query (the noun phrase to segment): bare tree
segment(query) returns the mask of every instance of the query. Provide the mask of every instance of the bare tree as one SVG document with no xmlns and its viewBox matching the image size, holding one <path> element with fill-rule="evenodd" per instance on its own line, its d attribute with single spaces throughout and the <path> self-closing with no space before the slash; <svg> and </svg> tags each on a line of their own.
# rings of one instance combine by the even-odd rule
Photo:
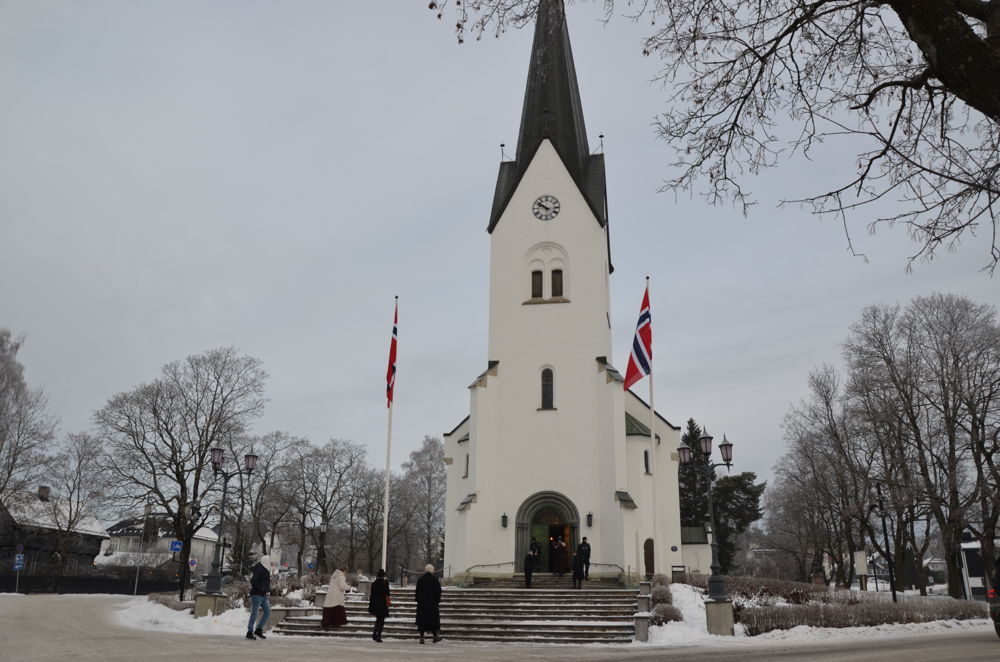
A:
<svg viewBox="0 0 1000 662">
<path fill-rule="evenodd" d="M 189 580 L 188 563 L 193 535 L 208 521 L 211 510 L 208 506 L 216 486 L 210 463 L 210 448 L 224 444 L 244 433 L 249 422 L 262 411 L 265 401 L 263 393 L 266 374 L 257 359 L 241 355 L 233 347 L 208 351 L 165 366 L 156 380 L 115 396 L 94 416 L 107 450 L 105 462 L 116 485 L 115 497 L 133 507 L 149 499 L 172 520 L 175 534 L 183 544 L 180 560 L 182 597 Z"/>
<path fill-rule="evenodd" d="M 56 419 L 46 412 L 47 399 L 41 388 L 33 389 L 28 386 L 23 375 L 23 366 L 17 359 L 17 354 L 23 343 L 23 337 L 14 338 L 8 329 L 0 328 L 0 505 L 4 505 L 13 493 L 29 490 L 32 483 L 40 477 L 45 467 L 45 456 L 54 438 L 57 425 Z"/>
<path fill-rule="evenodd" d="M 69 434 L 60 450 L 47 465 L 46 479 L 51 482 L 55 498 L 50 498 L 47 502 L 57 534 L 57 550 L 56 576 L 63 576 L 69 550 L 80 526 L 92 517 L 94 509 L 103 498 L 102 484 L 100 477 L 102 470 L 100 445 L 92 435 L 85 433 Z"/>
<path fill-rule="evenodd" d="M 628 20 L 648 19 L 653 26 L 642 53 L 662 59 L 658 80 L 666 89 L 667 107 L 657 120 L 659 134 L 675 152 L 677 173 L 663 187 L 672 190 L 699 188 L 711 203 L 735 201 L 746 211 L 754 199 L 744 184 L 749 177 L 794 155 L 812 156 L 821 141 L 839 140 L 858 154 L 842 167 L 841 182 L 800 195 L 794 202 L 810 204 L 816 213 L 834 215 L 845 220 L 848 212 L 864 213 L 867 204 L 886 199 L 896 202 L 888 213 L 872 207 L 869 226 L 904 224 L 918 248 L 910 260 L 931 257 L 941 245 L 953 245 L 961 236 L 981 234 L 990 247 L 987 266 L 993 270 L 1000 260 L 996 206 L 1000 192 L 1000 0 L 647 0 L 620 2 L 602 0 L 609 20 L 619 6 Z M 484 0 L 477 2 L 439 0 L 428 3 L 439 18 L 453 13 L 459 41 L 528 23 L 540 3 L 536 0 Z M 562 0 L 543 0 L 550 11 L 561 11 Z"/>
<path fill-rule="evenodd" d="M 446 474 L 444 460 L 444 448 L 442 442 L 436 437 L 425 436 L 421 448 L 410 453 L 409 460 L 403 464 L 403 480 L 410 486 L 414 500 L 415 517 L 413 523 L 419 542 L 417 551 L 424 563 L 430 562 L 440 566 L 440 542 L 444 533 L 444 505 L 446 486 Z"/>
</svg>

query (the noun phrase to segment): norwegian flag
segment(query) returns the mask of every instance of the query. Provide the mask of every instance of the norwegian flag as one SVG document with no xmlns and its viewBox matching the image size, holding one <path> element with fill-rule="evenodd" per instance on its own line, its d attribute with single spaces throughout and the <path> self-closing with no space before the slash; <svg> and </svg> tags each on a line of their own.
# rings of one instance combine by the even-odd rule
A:
<svg viewBox="0 0 1000 662">
<path fill-rule="evenodd" d="M 644 376 L 651 374 L 652 346 L 651 319 L 648 288 L 648 282 L 643 299 L 624 383 L 624 389 L 627 390 Z"/>
<path fill-rule="evenodd" d="M 387 408 L 392 406 L 396 369 L 397 341 L 398 309 L 398 296 L 395 304 L 394 319 L 386 379 L 387 381 L 386 391 L 387 401 Z"/>
</svg>

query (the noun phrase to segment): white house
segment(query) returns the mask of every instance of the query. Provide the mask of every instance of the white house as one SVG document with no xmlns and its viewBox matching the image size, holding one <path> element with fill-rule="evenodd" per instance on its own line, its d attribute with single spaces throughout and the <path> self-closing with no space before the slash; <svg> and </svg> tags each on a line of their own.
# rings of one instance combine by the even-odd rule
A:
<svg viewBox="0 0 1000 662">
<path fill-rule="evenodd" d="M 501 163 L 488 228 L 490 237 L 489 350 L 486 369 L 470 385 L 470 414 L 444 437 L 447 472 L 445 573 L 507 574 L 519 569 L 533 537 L 543 545 L 542 571 L 546 569 L 549 538 L 563 537 L 573 550 L 585 535 L 592 546 L 591 575 L 664 572 L 682 564 L 676 449 L 680 443 L 680 430 L 658 415 L 655 422 L 656 449 L 650 443 L 650 406 L 636 394 L 623 389 L 623 379 L 612 363 L 610 308 L 610 257 L 604 155 L 590 153 L 562 0 L 543 0 L 539 5 L 515 159 Z M 636 283 L 636 305 L 643 284 Z"/>
</svg>

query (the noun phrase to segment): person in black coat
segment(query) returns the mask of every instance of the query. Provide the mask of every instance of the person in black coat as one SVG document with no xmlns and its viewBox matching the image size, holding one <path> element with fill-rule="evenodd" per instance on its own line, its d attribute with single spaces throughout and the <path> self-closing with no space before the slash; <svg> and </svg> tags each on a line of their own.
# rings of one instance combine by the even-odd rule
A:
<svg viewBox="0 0 1000 662">
<path fill-rule="evenodd" d="M 425 567 L 425 573 L 418 579 L 415 590 L 416 608 L 416 624 L 420 635 L 419 644 L 425 644 L 424 636 L 425 632 L 431 632 L 435 644 L 442 639 L 438 634 L 440 627 L 440 616 L 439 607 L 442 591 L 440 582 L 434 574 L 434 566 L 428 563 Z"/>
<path fill-rule="evenodd" d="M 589 572 L 591 551 L 591 547 L 586 537 L 583 537 L 581 542 L 577 549 L 582 559 L 584 567 L 585 579 L 589 579 Z"/>
<path fill-rule="evenodd" d="M 368 612 L 376 618 L 372 636 L 373 640 L 380 643 L 382 642 L 381 634 L 384 628 L 385 618 L 389 615 L 390 591 L 384 568 L 377 571 L 376 580 L 371 584 Z"/>
<path fill-rule="evenodd" d="M 582 580 L 584 579 L 585 575 L 583 558 L 579 551 L 573 552 L 572 563 L 572 568 L 573 588 L 578 589 L 582 588 Z"/>
<path fill-rule="evenodd" d="M 270 568 L 271 564 L 269 556 L 263 555 L 251 570 L 250 615 L 246 637 L 252 640 L 256 638 L 265 639 L 263 631 L 270 614 L 270 608 L 268 598 L 270 590 Z M 255 624 L 258 611 L 262 612 L 261 620 Z"/>
<path fill-rule="evenodd" d="M 531 581 L 536 562 L 534 554 L 529 551 L 524 560 L 524 564 L 525 588 L 531 588 Z"/>
</svg>

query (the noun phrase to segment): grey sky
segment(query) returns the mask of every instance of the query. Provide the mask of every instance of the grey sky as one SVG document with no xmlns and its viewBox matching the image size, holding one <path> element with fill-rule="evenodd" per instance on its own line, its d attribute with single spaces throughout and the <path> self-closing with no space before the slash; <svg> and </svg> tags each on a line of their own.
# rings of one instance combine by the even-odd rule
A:
<svg viewBox="0 0 1000 662">
<path fill-rule="evenodd" d="M 163 364 L 217 346 L 232 345 L 262 360 L 269 374 L 269 406 L 254 431 L 286 430 L 321 442 L 331 436 L 365 443 L 375 465 L 384 459 L 385 427 L 384 381 L 394 294 L 400 295 L 400 347 L 393 466 L 428 435 L 451 430 L 468 412 L 467 386 L 486 364 L 489 235 L 485 234 L 502 141 L 513 156 L 530 45 L 530 29 L 459 46 L 449 21 L 436 21 L 425 0 L 250 2 L 0 1 L 0 325 L 29 336 L 21 355 L 29 382 L 44 385 L 65 433 L 88 428 L 92 412 L 114 394 L 155 377 Z M 657 408 L 678 426 L 691 417 L 734 442 L 737 468 L 767 475 L 782 449 L 781 415 L 803 395 L 809 369 L 825 361 L 839 363 L 839 344 L 865 304 L 901 302 L 938 289 L 997 304 L 997 281 L 977 271 L 988 261 L 987 244 L 968 239 L 957 255 L 946 254 L 906 275 L 905 256 L 916 250 L 900 228 L 869 238 L 860 218 L 850 228 L 870 264 L 848 254 L 841 225 L 774 202 L 823 189 L 855 165 L 854 152 L 828 142 L 813 161 L 798 160 L 752 181 L 760 202 L 748 220 L 736 211 L 656 192 L 672 156 L 650 126 L 667 95 L 651 83 L 657 62 L 641 56 L 640 37 L 648 27 L 618 19 L 603 27 L 599 2 L 570 6 L 569 22 L 590 142 L 604 132 L 611 225 L 614 364 L 624 372 L 644 282 L 651 275 Z"/>
</svg>

